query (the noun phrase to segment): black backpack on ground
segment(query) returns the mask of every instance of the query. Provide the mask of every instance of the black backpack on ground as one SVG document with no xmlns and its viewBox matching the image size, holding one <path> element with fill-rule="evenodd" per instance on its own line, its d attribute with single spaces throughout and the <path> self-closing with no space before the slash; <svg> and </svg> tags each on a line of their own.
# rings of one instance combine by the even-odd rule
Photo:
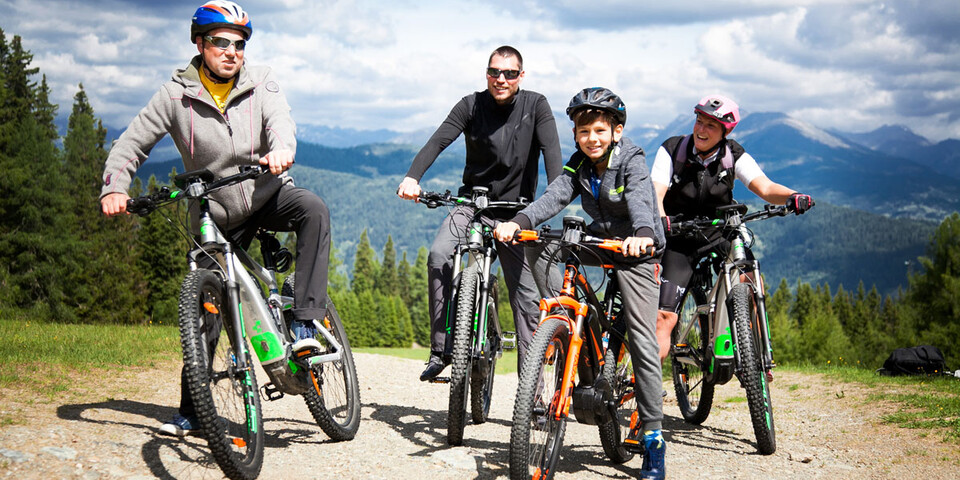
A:
<svg viewBox="0 0 960 480">
<path fill-rule="evenodd" d="M 882 368 L 877 371 L 884 375 L 912 375 L 931 374 L 940 375 L 945 373 L 946 368 L 943 353 L 935 346 L 925 345 L 913 347 L 899 348 L 894 350 L 884 363 Z"/>
</svg>

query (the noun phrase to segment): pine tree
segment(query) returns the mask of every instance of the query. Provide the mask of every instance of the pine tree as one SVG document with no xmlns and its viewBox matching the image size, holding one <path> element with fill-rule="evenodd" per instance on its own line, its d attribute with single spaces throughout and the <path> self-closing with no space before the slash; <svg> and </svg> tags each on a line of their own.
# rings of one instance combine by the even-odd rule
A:
<svg viewBox="0 0 960 480">
<path fill-rule="evenodd" d="M 328 291 L 332 293 L 347 291 L 349 288 L 349 280 L 344 270 L 344 263 L 340 256 L 340 250 L 336 248 L 335 244 L 331 243 L 328 270 Z M 295 247 L 291 251 L 295 251 Z"/>
<path fill-rule="evenodd" d="M 396 264 L 396 253 L 392 237 L 388 235 L 388 238 L 384 247 L 383 252 L 382 260 L 376 280 L 376 289 L 385 295 L 390 296 L 399 295 L 400 286 Z"/>
<path fill-rule="evenodd" d="M 136 232 L 136 242 L 138 255 L 136 261 L 137 268 L 145 284 L 146 296 L 146 314 L 151 321 L 161 324 L 166 323 L 175 324 L 178 320 L 178 301 L 180 284 L 186 273 L 185 253 L 188 248 L 178 230 L 177 224 L 186 219 L 179 217 L 184 214 L 174 205 L 168 205 L 139 220 L 139 227 Z M 155 176 L 151 176 L 148 181 L 147 192 L 156 192 L 160 186 Z"/>
<path fill-rule="evenodd" d="M 137 252 L 134 231 L 136 219 L 132 216 L 104 217 L 100 212 L 99 198 L 102 170 L 108 153 L 104 149 L 106 130 L 95 116 L 81 84 L 75 96 L 64 144 L 64 168 L 69 196 L 74 201 L 70 224 L 77 241 L 73 244 L 73 261 L 66 269 L 65 275 L 68 279 L 69 305 L 74 308 L 80 320 L 113 323 L 139 323 L 147 320 L 145 299 L 147 295 L 140 271 L 136 267 Z"/>
<path fill-rule="evenodd" d="M 925 256 L 918 259 L 923 269 L 910 277 L 907 301 L 909 308 L 913 310 L 912 317 L 916 319 L 922 342 L 938 346 L 944 354 L 948 366 L 960 365 L 960 348 L 957 343 L 960 338 L 960 214 L 956 212 L 944 219 L 931 239 Z"/>
<path fill-rule="evenodd" d="M 430 347 L 431 343 L 430 333 L 431 327 L 430 323 L 427 266 L 428 251 L 426 247 L 419 247 L 408 285 L 409 299 L 407 304 L 413 330 L 414 340 L 418 345 Z"/>
<path fill-rule="evenodd" d="M 352 285 L 352 289 L 359 297 L 361 293 L 374 290 L 375 284 L 378 274 L 378 267 L 373 249 L 371 247 L 366 229 L 363 229 L 357 249 L 355 259 Z"/>
<path fill-rule="evenodd" d="M 0 143 L 0 223 L 0 302 L 9 305 L 39 309 L 38 316 L 55 320 L 73 320 L 72 312 L 64 307 L 64 281 L 60 272 L 61 259 L 71 260 L 68 247 L 72 240 L 66 225 L 69 208 L 68 198 L 64 190 L 59 153 L 50 134 L 56 128 L 49 124 L 39 124 L 34 108 L 39 102 L 34 83 L 29 78 L 40 70 L 30 67 L 32 55 L 22 49 L 20 37 L 16 35 L 9 46 L 0 30 Z"/>
</svg>

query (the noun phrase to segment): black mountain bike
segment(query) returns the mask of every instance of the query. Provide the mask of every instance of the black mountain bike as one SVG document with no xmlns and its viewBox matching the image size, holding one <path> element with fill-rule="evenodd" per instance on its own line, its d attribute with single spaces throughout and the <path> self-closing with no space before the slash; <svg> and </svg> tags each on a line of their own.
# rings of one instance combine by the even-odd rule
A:
<svg viewBox="0 0 960 480">
<path fill-rule="evenodd" d="M 474 186 L 471 197 L 456 197 L 449 193 L 422 192 L 418 200 L 429 208 L 444 206 L 473 206 L 474 212 L 461 241 L 453 254 L 452 291 L 447 309 L 447 345 L 445 350 L 451 353 L 451 374 L 449 378 L 437 377 L 432 383 L 450 383 L 447 442 L 451 445 L 462 445 L 466 416 L 467 400 L 469 396 L 473 423 L 480 424 L 487 420 L 491 403 L 496 364 L 504 349 L 515 345 L 515 335 L 511 332 L 502 332 L 496 308 L 498 296 L 496 275 L 490 272 L 497 255 L 492 229 L 481 221 L 481 215 L 490 209 L 505 210 L 520 210 L 527 205 L 522 202 L 492 201 L 487 197 L 488 188 Z"/>
<path fill-rule="evenodd" d="M 215 460 L 225 474 L 231 479 L 252 479 L 258 476 L 262 466 L 264 446 L 263 419 L 251 348 L 271 381 L 259 389 L 265 400 L 276 400 L 287 394 L 303 396 L 310 412 L 321 429 L 335 441 L 352 439 L 359 429 L 360 405 L 358 381 L 349 341 L 335 306 L 328 300 L 326 318 L 313 322 L 321 348 L 292 352 L 291 345 L 296 341 L 290 330 L 293 304 L 293 274 L 288 277 L 280 290 L 274 273 L 287 271 L 294 258 L 270 232 L 257 231 L 263 262 L 262 266 L 228 240 L 211 218 L 208 195 L 217 189 L 244 181 L 268 172 L 265 167 L 254 167 L 217 181 L 207 169 L 184 173 L 174 179 L 177 191 L 164 186 L 157 193 L 129 199 L 128 212 L 144 216 L 164 205 L 186 199 L 194 200 L 199 207 L 200 235 L 196 238 L 189 234 L 189 227 L 175 222 L 194 247 L 187 255 L 189 270 L 182 284 L 179 299 L 179 320 L 186 384 L 195 405 L 200 428 L 210 447 Z"/>
<path fill-rule="evenodd" d="M 684 418 L 689 423 L 700 424 L 706 420 L 712 406 L 715 386 L 725 384 L 736 374 L 745 392 L 759 452 L 771 455 L 776 449 L 775 431 L 772 402 L 768 383 L 774 364 L 767 316 L 765 308 L 765 292 L 758 261 L 748 254 L 756 236 L 744 225 L 748 222 L 787 215 L 788 211 L 784 206 L 765 205 L 762 210 L 747 215 L 747 205 L 735 204 L 718 209 L 719 219 L 698 219 L 676 223 L 671 230 L 671 234 L 716 238 L 701 250 L 704 257 L 695 269 L 689 285 L 682 298 L 678 322 L 671 333 L 671 349 L 672 375 L 679 407 Z"/>
</svg>

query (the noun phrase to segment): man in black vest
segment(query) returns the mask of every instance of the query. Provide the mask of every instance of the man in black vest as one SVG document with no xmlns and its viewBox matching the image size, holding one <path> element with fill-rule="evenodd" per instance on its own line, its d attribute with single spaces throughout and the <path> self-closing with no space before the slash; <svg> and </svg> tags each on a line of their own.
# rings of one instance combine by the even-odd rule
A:
<svg viewBox="0 0 960 480">
<path fill-rule="evenodd" d="M 695 107 L 696 119 L 692 135 L 671 137 L 664 142 L 657 152 L 651 171 L 651 177 L 657 195 L 665 233 L 669 234 L 671 219 L 679 215 L 688 219 L 699 216 L 714 218 L 718 207 L 733 203 L 734 180 L 738 179 L 763 200 L 772 204 L 785 204 L 792 211 L 799 215 L 815 205 L 812 198 L 770 180 L 762 171 L 754 158 L 746 152 L 740 144 L 727 137 L 740 120 L 739 106 L 731 99 L 718 95 L 704 97 Z M 669 352 L 670 334 L 677 321 L 680 299 L 699 260 L 698 249 L 718 238 L 696 239 L 673 237 L 668 239 L 665 252 L 661 262 L 663 270 L 658 313 L 657 330 L 661 363 Z"/>
</svg>

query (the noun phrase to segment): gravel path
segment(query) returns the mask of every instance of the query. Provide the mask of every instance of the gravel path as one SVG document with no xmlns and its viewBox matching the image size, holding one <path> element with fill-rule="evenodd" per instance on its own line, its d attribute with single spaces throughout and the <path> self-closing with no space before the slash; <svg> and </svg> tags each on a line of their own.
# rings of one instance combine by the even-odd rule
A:
<svg viewBox="0 0 960 480">
<path fill-rule="evenodd" d="M 736 380 L 718 388 L 714 409 L 702 427 L 683 423 L 668 382 L 664 421 L 669 477 L 678 478 L 792 479 L 796 478 L 909 479 L 960 479 L 960 455 L 956 446 L 940 442 L 940 435 L 879 424 L 879 417 L 895 407 L 867 401 L 867 388 L 834 383 L 821 377 L 778 371 L 772 388 L 779 450 L 771 456 L 757 455 L 747 407 Z M 314 423 L 299 396 L 264 404 L 266 440 L 265 459 L 261 478 L 340 479 L 404 479 L 419 480 L 507 478 L 510 423 L 517 375 L 497 376 L 490 421 L 482 425 L 467 424 L 464 446 L 453 448 L 445 445 L 447 386 L 421 384 L 417 379 L 423 362 L 369 354 L 356 354 L 363 403 L 361 428 L 354 441 L 333 444 Z M 74 379 L 77 389 L 40 398 L 25 398 L 21 392 L 0 389 L 0 418 L 20 418 L 15 424 L 0 424 L 0 478 L 165 479 L 222 479 L 203 442 L 194 437 L 182 441 L 157 435 L 157 427 L 174 413 L 179 393 L 179 365 L 171 363 L 149 369 L 105 370 Z M 596 427 L 573 423 L 568 426 L 556 479 L 634 479 L 641 462 L 637 456 L 625 465 L 613 465 L 603 457 Z"/>
</svg>

